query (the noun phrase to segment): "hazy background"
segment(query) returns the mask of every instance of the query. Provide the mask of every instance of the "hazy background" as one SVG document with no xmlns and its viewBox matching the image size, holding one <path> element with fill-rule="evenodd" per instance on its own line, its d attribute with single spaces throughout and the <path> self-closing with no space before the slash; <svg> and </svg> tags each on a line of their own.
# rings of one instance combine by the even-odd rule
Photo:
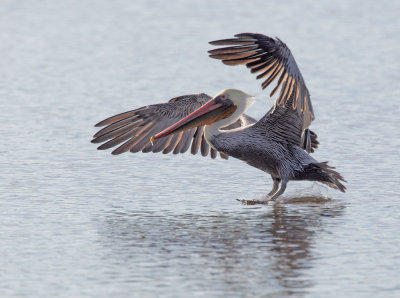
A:
<svg viewBox="0 0 400 298">
<path fill-rule="evenodd" d="M 389 1 L 139 1 L 31 1 L 3 0 L 0 4 L 0 138 L 0 296 L 52 297 L 57 296 L 151 297 L 156 296 L 186 297 L 287 295 L 328 297 L 347 296 L 395 297 L 400 295 L 399 267 L 400 253 L 399 95 L 400 69 L 399 2 Z M 111 115 L 152 103 L 164 102 L 178 95 L 203 92 L 213 95 L 222 89 L 234 87 L 256 95 L 258 100 L 248 113 L 261 118 L 273 102 L 245 67 L 229 67 L 207 57 L 208 41 L 228 37 L 241 32 L 257 32 L 279 37 L 291 48 L 310 90 L 316 115 L 312 128 L 319 135 L 320 147 L 314 155 L 320 161 L 329 160 L 347 180 L 348 193 L 343 194 L 309 182 L 290 182 L 285 196 L 287 200 L 311 194 L 333 199 L 320 203 L 312 202 L 262 206 L 242 206 L 235 199 L 254 199 L 270 190 L 271 182 L 268 175 L 237 160 L 214 160 L 193 155 L 131 154 L 115 156 L 99 151 L 89 142 L 95 131 L 93 124 Z"/>
</svg>

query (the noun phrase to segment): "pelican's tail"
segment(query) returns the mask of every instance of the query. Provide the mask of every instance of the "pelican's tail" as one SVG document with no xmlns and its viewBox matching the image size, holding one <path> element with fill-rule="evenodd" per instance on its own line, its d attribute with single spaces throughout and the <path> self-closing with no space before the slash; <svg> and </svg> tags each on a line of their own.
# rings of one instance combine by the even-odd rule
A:
<svg viewBox="0 0 400 298">
<path fill-rule="evenodd" d="M 309 180 L 316 181 L 323 183 L 335 189 L 345 192 L 346 188 L 341 182 L 346 182 L 340 173 L 334 171 L 334 167 L 329 166 L 327 162 L 322 162 L 318 163 L 311 163 L 305 166 L 303 171 L 300 175 L 301 179 L 305 179 Z"/>
</svg>

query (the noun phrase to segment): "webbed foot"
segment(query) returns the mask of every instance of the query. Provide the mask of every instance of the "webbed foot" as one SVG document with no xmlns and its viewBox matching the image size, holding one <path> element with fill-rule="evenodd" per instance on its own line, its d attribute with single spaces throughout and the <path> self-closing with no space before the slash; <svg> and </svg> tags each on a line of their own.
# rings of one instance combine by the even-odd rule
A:
<svg viewBox="0 0 400 298">
<path fill-rule="evenodd" d="M 237 199 L 237 201 L 238 201 L 244 205 L 248 205 L 265 204 L 269 204 L 273 202 L 269 196 L 266 196 L 266 198 L 261 200 L 247 200 L 241 199 L 243 200 Z"/>
</svg>

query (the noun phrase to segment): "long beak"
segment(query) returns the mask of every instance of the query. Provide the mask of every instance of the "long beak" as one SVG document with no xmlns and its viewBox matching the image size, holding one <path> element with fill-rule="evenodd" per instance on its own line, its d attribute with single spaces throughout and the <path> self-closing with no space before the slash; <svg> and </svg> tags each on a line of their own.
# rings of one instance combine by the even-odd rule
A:
<svg viewBox="0 0 400 298">
<path fill-rule="evenodd" d="M 227 107 L 231 108 L 233 106 L 226 106 L 221 103 L 217 103 L 215 99 L 212 99 L 204 105 L 187 116 L 166 129 L 155 135 L 150 139 L 151 143 L 154 140 L 158 139 L 173 133 L 192 128 L 213 123 L 220 119 L 219 115 L 223 112 L 225 112 Z"/>
</svg>

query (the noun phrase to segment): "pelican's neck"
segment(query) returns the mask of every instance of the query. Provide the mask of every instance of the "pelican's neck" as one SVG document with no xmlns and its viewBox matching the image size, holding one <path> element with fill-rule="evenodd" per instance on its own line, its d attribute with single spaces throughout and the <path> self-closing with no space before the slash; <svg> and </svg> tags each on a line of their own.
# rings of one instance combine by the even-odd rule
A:
<svg viewBox="0 0 400 298">
<path fill-rule="evenodd" d="M 220 129 L 229 125 L 237 121 L 240 117 L 247 109 L 253 102 L 255 100 L 251 97 L 250 97 L 241 101 L 234 113 L 231 116 L 213 123 L 210 125 L 206 125 L 205 128 L 204 132 L 205 136 L 205 139 L 210 142 L 214 139 L 215 136 L 229 132 L 230 131 L 221 131 Z"/>
<path fill-rule="evenodd" d="M 229 117 L 218 121 L 213 123 L 210 125 L 206 125 L 205 128 L 204 133 L 206 140 L 211 141 L 215 136 L 226 132 L 220 130 L 220 129 L 229 125 L 233 123 L 238 120 L 241 114 L 239 116 L 234 118 L 232 117 L 233 115 Z"/>
</svg>

